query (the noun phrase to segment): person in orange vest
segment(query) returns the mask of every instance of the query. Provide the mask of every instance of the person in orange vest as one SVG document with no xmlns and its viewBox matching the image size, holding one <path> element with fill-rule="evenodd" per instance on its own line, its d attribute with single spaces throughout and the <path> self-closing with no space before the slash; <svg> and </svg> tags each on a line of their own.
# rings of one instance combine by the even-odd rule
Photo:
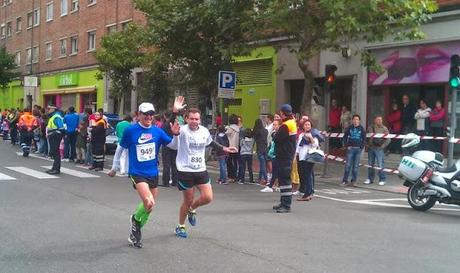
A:
<svg viewBox="0 0 460 273">
<path fill-rule="evenodd" d="M 34 134 L 33 136 L 33 131 L 39 126 L 38 121 L 35 116 L 33 116 L 29 109 L 25 108 L 23 113 L 20 117 L 17 125 L 20 132 L 20 144 L 23 151 L 23 156 L 27 158 L 30 152 L 30 148 L 32 141 Z"/>
</svg>

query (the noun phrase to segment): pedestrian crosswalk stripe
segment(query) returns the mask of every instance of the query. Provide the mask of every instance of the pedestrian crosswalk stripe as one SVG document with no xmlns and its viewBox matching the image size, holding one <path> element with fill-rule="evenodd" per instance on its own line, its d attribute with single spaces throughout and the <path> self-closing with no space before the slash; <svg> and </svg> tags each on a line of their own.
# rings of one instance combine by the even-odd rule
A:
<svg viewBox="0 0 460 273">
<path fill-rule="evenodd" d="M 74 176 L 81 178 L 96 178 L 101 177 L 96 175 L 95 175 L 79 171 L 67 168 L 61 167 L 60 170 L 60 172 L 66 174 Z M 52 169 L 51 168 L 52 166 L 42 166 L 42 168 Z"/>
<path fill-rule="evenodd" d="M 57 176 L 49 175 L 49 174 L 24 167 L 5 167 L 5 168 L 30 176 L 40 179 L 54 179 L 59 177 Z"/>
<path fill-rule="evenodd" d="M 125 174 L 121 174 L 117 172 L 116 176 L 119 177 L 127 177 L 127 175 Z M 103 169 L 102 173 L 107 174 L 110 172 L 110 169 Z M 76 167 L 88 170 L 88 168 L 84 166 L 80 165 L 77 165 Z"/>
<path fill-rule="evenodd" d="M 16 180 L 16 178 L 12 177 L 2 173 L 0 173 L 0 180 Z"/>
</svg>

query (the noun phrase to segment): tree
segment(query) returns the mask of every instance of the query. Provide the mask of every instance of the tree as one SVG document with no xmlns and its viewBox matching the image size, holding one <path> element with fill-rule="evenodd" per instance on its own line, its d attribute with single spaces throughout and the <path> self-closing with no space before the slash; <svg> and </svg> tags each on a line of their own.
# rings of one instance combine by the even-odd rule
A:
<svg viewBox="0 0 460 273">
<path fill-rule="evenodd" d="M 413 40 L 422 38 L 423 34 L 420 30 L 420 25 L 430 20 L 430 13 L 436 11 L 437 7 L 435 1 L 429 0 L 374 0 L 370 1 L 362 0 L 259 0 L 260 19 L 265 23 L 264 29 L 274 30 L 272 35 L 285 35 L 289 37 L 293 45 L 290 49 L 297 57 L 299 68 L 303 72 L 305 81 L 302 105 L 302 109 L 308 113 L 311 112 L 311 102 L 314 84 L 313 73 L 307 68 L 311 58 L 317 55 L 323 50 L 339 50 L 341 46 L 358 41 L 364 41 L 370 43 L 381 41 L 387 38 L 398 40 L 407 39 Z M 357 49 L 357 54 L 361 54 L 362 65 L 375 66 L 375 61 L 371 54 L 363 49 Z"/>
<path fill-rule="evenodd" d="M 250 45 L 248 43 L 250 39 L 250 34 L 254 28 L 255 12 L 252 1 L 224 0 L 184 0 L 180 1 L 172 0 L 135 0 L 137 8 L 144 12 L 147 17 L 147 33 L 146 37 L 149 45 L 157 49 L 156 57 L 162 60 L 161 65 L 168 63 L 172 69 L 179 69 L 188 75 L 187 80 L 198 88 L 209 91 L 206 95 L 215 99 L 217 91 L 217 78 L 219 70 L 229 69 L 234 56 L 249 54 Z"/>
<path fill-rule="evenodd" d="M 96 51 L 95 56 L 99 64 L 99 69 L 101 73 L 98 73 L 97 78 L 102 79 L 104 73 L 108 76 L 111 82 L 110 89 L 111 97 L 118 101 L 118 105 L 122 105 L 122 103 L 124 96 L 130 94 L 133 89 L 132 78 L 132 70 L 143 65 L 148 62 L 150 54 L 144 49 L 143 36 L 143 29 L 134 24 L 129 24 L 125 30 L 113 33 L 102 38 L 101 47 Z M 122 114 L 122 107 L 120 107 L 119 114 Z"/>
<path fill-rule="evenodd" d="M 0 50 L 0 85 L 2 88 L 6 88 L 11 81 L 16 78 L 21 74 L 17 71 L 17 66 L 15 63 L 15 56 L 7 52 L 5 47 L 1 47 Z"/>
</svg>

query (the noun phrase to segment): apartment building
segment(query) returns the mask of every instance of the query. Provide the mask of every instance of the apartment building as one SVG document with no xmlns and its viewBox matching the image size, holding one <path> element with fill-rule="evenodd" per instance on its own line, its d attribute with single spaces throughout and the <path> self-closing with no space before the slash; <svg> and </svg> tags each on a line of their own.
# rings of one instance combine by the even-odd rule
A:
<svg viewBox="0 0 460 273">
<path fill-rule="evenodd" d="M 0 7 L 0 46 L 5 46 L 8 52 L 15 55 L 15 60 L 21 73 L 21 80 L 13 82 L 7 90 L 0 91 L 0 101 L 3 101 L 3 107 L 22 107 L 36 104 L 43 105 L 54 104 L 64 109 L 74 105 L 81 112 L 85 107 L 109 109 L 108 79 L 97 80 L 95 76 L 97 72 L 97 64 L 94 54 L 103 36 L 109 33 L 121 30 L 130 22 L 142 22 L 144 18 L 141 12 L 135 10 L 133 0 L 1 0 Z"/>
</svg>

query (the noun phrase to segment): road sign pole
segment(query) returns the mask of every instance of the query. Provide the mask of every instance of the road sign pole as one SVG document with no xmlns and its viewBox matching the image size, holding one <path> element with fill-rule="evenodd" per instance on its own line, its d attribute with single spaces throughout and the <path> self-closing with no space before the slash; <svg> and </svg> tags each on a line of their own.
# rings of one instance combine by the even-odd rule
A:
<svg viewBox="0 0 460 273">
<path fill-rule="evenodd" d="M 451 109 L 451 116 L 450 135 L 449 140 L 455 137 L 456 126 L 457 120 L 456 116 L 457 104 L 457 92 L 460 90 L 456 88 L 452 88 Z M 454 161 L 453 159 L 454 147 L 454 143 L 449 141 L 448 146 L 448 166 L 452 166 Z"/>
<path fill-rule="evenodd" d="M 325 108 L 325 131 L 327 131 L 328 123 L 329 123 L 330 101 L 330 92 L 329 88 L 324 88 L 325 98 L 325 104 L 324 102 Z M 326 137 L 325 146 L 325 152 L 327 157 L 329 154 L 330 147 L 329 146 L 330 138 L 328 137 Z M 328 160 L 326 157 L 323 168 L 323 172 L 322 176 L 324 177 L 327 176 L 328 166 Z"/>
</svg>

